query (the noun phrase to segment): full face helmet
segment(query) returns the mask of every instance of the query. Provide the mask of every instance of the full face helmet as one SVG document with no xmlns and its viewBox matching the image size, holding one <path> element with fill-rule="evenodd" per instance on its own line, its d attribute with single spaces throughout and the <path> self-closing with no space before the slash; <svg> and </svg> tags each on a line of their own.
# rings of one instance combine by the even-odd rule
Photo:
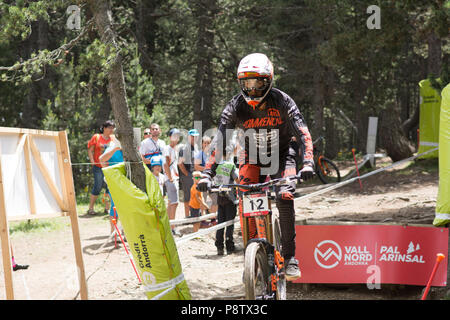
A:
<svg viewBox="0 0 450 320">
<path fill-rule="evenodd" d="M 266 55 L 259 53 L 253 53 L 248 55 L 241 60 L 237 71 L 237 77 L 241 90 L 243 96 L 248 104 L 254 108 L 262 102 L 272 87 L 273 77 L 273 65 Z"/>
</svg>

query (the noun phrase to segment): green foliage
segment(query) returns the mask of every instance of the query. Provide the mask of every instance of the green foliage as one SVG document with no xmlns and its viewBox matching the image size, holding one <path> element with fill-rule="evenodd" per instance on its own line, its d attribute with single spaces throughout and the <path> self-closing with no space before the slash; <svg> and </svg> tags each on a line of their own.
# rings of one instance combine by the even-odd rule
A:
<svg viewBox="0 0 450 320">
<path fill-rule="evenodd" d="M 275 65 L 275 85 L 293 97 L 309 124 L 315 124 L 318 90 L 314 85 L 314 76 L 319 74 L 323 89 L 323 134 L 336 139 L 327 143 L 327 149 L 335 147 L 346 159 L 351 148 L 365 143 L 367 116 L 379 116 L 385 110 L 398 109 L 403 121 L 410 115 L 417 101 L 418 82 L 426 76 L 427 49 L 426 36 L 432 31 L 444 40 L 448 39 L 449 1 L 427 0 L 372 1 L 330 0 L 263 0 L 255 2 L 240 0 L 215 0 L 216 8 L 207 7 L 214 1 L 189 0 L 134 1 L 112 0 L 114 26 L 123 60 L 128 103 L 133 126 L 143 128 L 154 122 L 159 123 L 164 134 L 172 127 L 187 128 L 192 127 L 194 110 L 195 75 L 200 66 L 198 57 L 199 21 L 202 12 L 213 15 L 212 23 L 207 27 L 214 32 L 213 46 L 204 49 L 212 53 L 212 123 L 216 124 L 224 105 L 239 91 L 235 77 L 236 67 L 242 57 L 252 52 L 265 52 Z M 50 130 L 67 130 L 77 193 L 87 194 L 92 184 L 90 165 L 77 165 L 88 162 L 87 142 L 102 122 L 113 117 L 107 91 L 108 69 L 117 52 L 107 52 L 94 29 L 82 36 L 74 47 L 66 51 L 56 49 L 76 38 L 81 32 L 66 29 L 66 9 L 73 2 L 56 0 L 36 1 L 23 0 L 13 1 L 0 0 L 0 67 L 0 126 L 28 126 L 25 117 L 31 104 L 40 115 L 33 123 L 34 127 Z M 378 4 L 381 9 L 381 30 L 370 30 L 366 28 L 367 6 Z M 449 82 L 448 57 L 444 56 L 440 87 Z M 82 28 L 92 15 L 80 0 Z M 338 110 L 349 117 L 359 131 L 358 136 Z M 450 42 L 442 41 L 442 52 L 448 56 Z M 39 33 L 40 23 L 47 27 L 47 31 Z M 33 92 L 38 98 L 30 102 Z"/>
</svg>

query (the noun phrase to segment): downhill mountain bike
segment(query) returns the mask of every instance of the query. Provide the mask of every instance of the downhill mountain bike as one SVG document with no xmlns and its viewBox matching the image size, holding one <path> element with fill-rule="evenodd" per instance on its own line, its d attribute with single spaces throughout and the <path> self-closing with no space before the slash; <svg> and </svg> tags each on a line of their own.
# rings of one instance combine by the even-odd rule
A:
<svg viewBox="0 0 450 320">
<path fill-rule="evenodd" d="M 336 182 L 340 182 L 341 178 L 339 170 L 335 164 L 329 159 L 325 157 L 321 154 L 321 150 L 316 146 L 317 141 L 323 140 L 323 137 L 321 136 L 313 142 L 313 149 L 315 169 L 316 174 L 324 185 L 325 184 Z"/>
<path fill-rule="evenodd" d="M 242 202 L 242 234 L 245 248 L 243 281 L 245 286 L 245 296 L 247 300 L 286 300 L 286 283 L 284 259 L 281 254 L 281 232 L 278 211 L 272 211 L 271 202 L 274 198 L 273 193 L 275 194 L 275 187 L 287 183 L 293 179 L 301 180 L 297 177 L 287 177 L 285 178 L 273 179 L 263 183 L 246 185 L 236 184 L 230 184 L 212 187 L 211 192 L 226 192 L 231 191 L 233 187 L 237 189 Z M 251 222 L 252 218 L 256 226 L 256 237 L 250 238 L 249 226 Z"/>
</svg>

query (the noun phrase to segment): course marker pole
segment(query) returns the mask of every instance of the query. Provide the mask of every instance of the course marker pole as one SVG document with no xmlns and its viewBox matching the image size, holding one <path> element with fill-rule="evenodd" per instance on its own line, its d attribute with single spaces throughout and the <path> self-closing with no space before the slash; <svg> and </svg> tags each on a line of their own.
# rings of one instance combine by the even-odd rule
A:
<svg viewBox="0 0 450 320">
<path fill-rule="evenodd" d="M 117 218 L 116 213 L 116 209 L 114 205 L 113 210 L 114 214 L 113 218 L 115 222 Z M 118 245 L 117 247 L 117 232 L 115 235 L 115 247 L 117 250 Z"/>
<path fill-rule="evenodd" d="M 113 219 L 112 220 L 116 230 L 116 234 L 118 234 L 122 242 L 125 249 L 127 255 L 130 261 L 135 272 L 140 283 L 141 283 L 141 279 L 135 266 L 131 256 L 130 257 L 129 251 L 128 251 L 123 239 L 119 230 L 116 223 L 116 219 L 115 218 Z"/>
<path fill-rule="evenodd" d="M 431 284 L 436 272 L 438 267 L 440 263 L 445 257 L 445 255 L 441 253 L 438 253 L 437 256 L 435 264 L 428 282 L 425 290 L 421 299 L 421 300 L 425 300 L 429 291 Z"/>
<path fill-rule="evenodd" d="M 355 148 L 352 148 L 352 151 L 354 159 L 355 164 L 358 177 L 358 179 L 360 186 L 360 190 L 362 190 L 362 183 L 361 181 L 358 167 L 355 154 Z"/>
</svg>

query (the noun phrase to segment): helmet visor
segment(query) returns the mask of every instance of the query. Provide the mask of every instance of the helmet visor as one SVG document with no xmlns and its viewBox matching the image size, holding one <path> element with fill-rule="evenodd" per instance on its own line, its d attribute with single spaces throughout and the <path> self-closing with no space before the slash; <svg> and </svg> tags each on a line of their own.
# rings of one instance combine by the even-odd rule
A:
<svg viewBox="0 0 450 320">
<path fill-rule="evenodd" d="M 264 93 L 269 87 L 270 86 L 270 82 L 269 78 L 263 77 L 259 77 L 255 78 L 251 78 L 239 79 L 239 81 L 241 88 L 248 96 L 253 97 L 261 97 Z"/>
</svg>

